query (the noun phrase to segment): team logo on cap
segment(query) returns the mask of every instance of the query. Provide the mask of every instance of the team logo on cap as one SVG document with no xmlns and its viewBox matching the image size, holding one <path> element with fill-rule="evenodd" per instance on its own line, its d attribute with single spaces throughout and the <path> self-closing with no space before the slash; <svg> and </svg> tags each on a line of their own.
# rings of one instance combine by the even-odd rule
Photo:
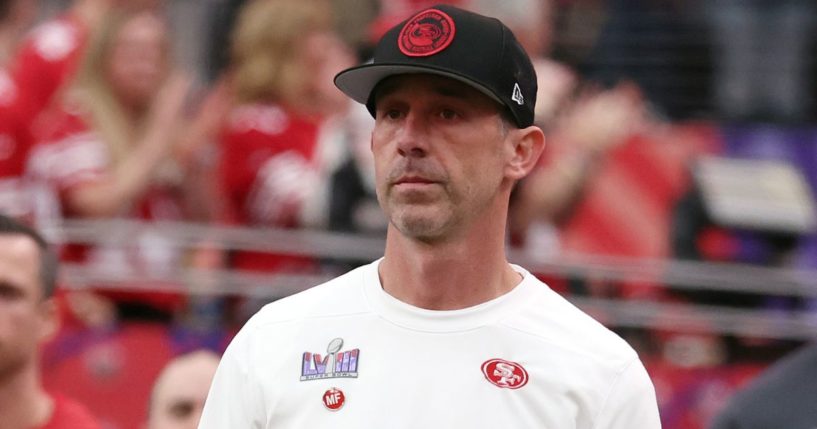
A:
<svg viewBox="0 0 817 429">
<path fill-rule="evenodd" d="M 491 383 L 496 386 L 501 388 L 516 389 L 520 388 L 526 384 L 528 380 L 528 373 L 520 364 L 502 359 L 494 358 L 483 363 L 481 368 L 484 376 Z"/>
<path fill-rule="evenodd" d="M 455 27 L 453 19 L 442 11 L 435 9 L 428 9 L 417 14 L 406 23 L 399 34 L 398 41 L 399 48 L 404 55 L 415 57 L 430 56 L 447 48 L 453 40 L 455 33 Z"/>
</svg>

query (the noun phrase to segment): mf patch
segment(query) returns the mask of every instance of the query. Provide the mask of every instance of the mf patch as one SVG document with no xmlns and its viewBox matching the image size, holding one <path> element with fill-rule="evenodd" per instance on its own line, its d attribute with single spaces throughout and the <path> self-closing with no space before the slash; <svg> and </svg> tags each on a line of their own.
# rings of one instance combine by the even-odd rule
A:
<svg viewBox="0 0 817 429">
<path fill-rule="evenodd" d="M 341 351 L 344 342 L 342 338 L 335 338 L 329 344 L 327 348 L 327 354 L 323 356 L 317 353 L 307 352 L 303 352 L 302 362 L 301 381 L 335 378 L 356 378 L 358 375 L 358 365 L 360 353 L 359 349 Z"/>
</svg>

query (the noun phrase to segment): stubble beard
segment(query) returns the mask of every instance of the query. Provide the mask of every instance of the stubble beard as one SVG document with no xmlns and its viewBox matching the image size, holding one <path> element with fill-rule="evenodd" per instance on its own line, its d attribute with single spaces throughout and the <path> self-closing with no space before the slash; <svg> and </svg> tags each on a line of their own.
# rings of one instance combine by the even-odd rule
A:
<svg viewBox="0 0 817 429">
<path fill-rule="evenodd" d="M 445 215 L 419 215 L 415 213 L 411 213 L 411 208 L 398 209 L 390 215 L 390 220 L 392 224 L 402 235 L 422 242 L 431 243 L 439 241 L 445 238 L 455 222 L 453 220 L 454 216 L 449 212 Z"/>
<path fill-rule="evenodd" d="M 430 244 L 443 241 L 455 234 L 454 230 L 462 223 L 463 217 L 461 199 L 445 185 L 440 193 L 435 195 L 431 198 L 425 199 L 400 198 L 393 193 L 388 192 L 384 199 L 379 197 L 381 206 L 389 219 L 391 225 L 405 237 L 418 241 Z"/>
<path fill-rule="evenodd" d="M 441 168 L 430 163 L 411 159 L 405 159 L 395 166 L 383 181 L 387 185 L 378 189 L 377 196 L 380 205 L 389 220 L 390 224 L 405 237 L 424 242 L 434 242 L 445 238 L 458 219 L 457 210 L 458 195 L 451 186 L 448 174 Z M 398 179 L 407 173 L 413 173 L 437 182 L 432 188 L 421 191 L 400 191 L 394 184 Z"/>
</svg>

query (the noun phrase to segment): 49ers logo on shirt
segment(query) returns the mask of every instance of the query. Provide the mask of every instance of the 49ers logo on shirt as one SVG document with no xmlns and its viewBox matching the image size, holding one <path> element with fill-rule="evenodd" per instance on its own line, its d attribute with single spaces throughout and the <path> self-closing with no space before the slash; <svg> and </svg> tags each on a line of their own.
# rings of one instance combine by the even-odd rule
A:
<svg viewBox="0 0 817 429">
<path fill-rule="evenodd" d="M 483 363 L 481 368 L 484 375 L 487 380 L 496 386 L 501 388 L 516 389 L 520 388 L 526 384 L 528 380 L 528 373 L 520 364 L 502 359 L 494 358 Z"/>
<path fill-rule="evenodd" d="M 453 40 L 455 33 L 455 27 L 453 19 L 442 11 L 435 9 L 428 9 L 417 14 L 406 23 L 399 34 L 398 41 L 399 48 L 403 54 L 413 57 L 420 57 L 433 55 L 448 47 Z"/>
</svg>

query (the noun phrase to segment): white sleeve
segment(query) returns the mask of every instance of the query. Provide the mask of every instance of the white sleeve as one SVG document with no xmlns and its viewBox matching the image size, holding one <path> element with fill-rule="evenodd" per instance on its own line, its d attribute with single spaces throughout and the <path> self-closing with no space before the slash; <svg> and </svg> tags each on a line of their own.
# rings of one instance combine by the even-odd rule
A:
<svg viewBox="0 0 817 429">
<path fill-rule="evenodd" d="M 215 429 L 234 428 L 261 429 L 265 428 L 265 413 L 260 386 L 253 374 L 253 369 L 250 364 L 253 360 L 251 355 L 252 343 L 251 334 L 253 330 L 250 326 L 245 326 L 233 340 L 223 355 L 211 385 L 198 428 L 203 429 Z"/>
<path fill-rule="evenodd" d="M 654 387 L 644 367 L 639 360 L 635 359 L 625 368 L 616 381 L 609 394 L 599 414 L 593 427 L 595 429 L 660 429 L 661 425 Z"/>
</svg>

